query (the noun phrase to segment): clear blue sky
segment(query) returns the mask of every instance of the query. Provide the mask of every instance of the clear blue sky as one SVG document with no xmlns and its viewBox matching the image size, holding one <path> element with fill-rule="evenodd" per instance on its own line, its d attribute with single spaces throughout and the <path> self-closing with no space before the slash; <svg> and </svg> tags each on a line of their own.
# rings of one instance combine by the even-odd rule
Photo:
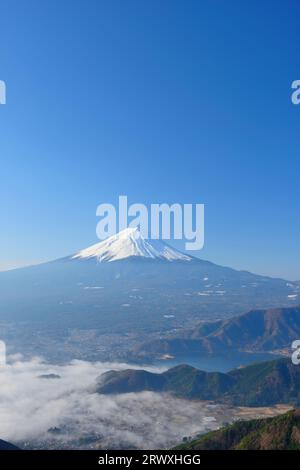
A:
<svg viewBox="0 0 300 470">
<path fill-rule="evenodd" d="M 291 81 L 300 79 L 299 30 L 300 1 L 253 1 L 97 0 L 26 0 L 1 0 L 0 57 L 0 78 L 7 83 L 7 106 L 0 106 L 0 201 L 1 206 L 0 269 L 64 256 L 97 241 L 95 209 L 100 202 L 115 202 L 119 194 L 127 194 L 131 202 L 206 203 L 206 244 L 199 256 L 226 265 L 293 279 L 300 279 L 299 154 L 300 107 L 291 105 Z"/>
</svg>

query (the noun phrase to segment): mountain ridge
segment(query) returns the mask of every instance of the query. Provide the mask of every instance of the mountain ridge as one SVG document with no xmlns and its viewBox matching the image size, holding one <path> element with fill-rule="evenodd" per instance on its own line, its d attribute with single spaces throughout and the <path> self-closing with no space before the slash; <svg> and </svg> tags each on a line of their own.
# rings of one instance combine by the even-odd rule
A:
<svg viewBox="0 0 300 470">
<path fill-rule="evenodd" d="M 176 355 L 188 351 L 194 353 L 221 354 L 227 353 L 232 351 L 257 352 L 270 352 L 286 348 L 290 348 L 292 341 L 300 337 L 300 305 L 293 307 L 276 308 L 266 309 L 253 309 L 242 315 L 219 321 L 202 323 L 195 327 L 175 334 L 171 336 L 145 343 L 135 350 L 133 354 L 138 354 L 142 356 L 144 353 L 157 355 L 166 354 Z"/>
<path fill-rule="evenodd" d="M 235 406 L 268 406 L 279 404 L 300 405 L 300 367 L 293 364 L 290 359 L 280 359 L 272 361 L 266 361 L 231 370 L 227 373 L 202 371 L 188 365 L 179 365 L 161 373 L 154 373 L 143 370 L 131 369 L 120 371 L 110 371 L 99 377 L 96 391 L 101 394 L 119 394 L 146 391 L 165 392 L 186 399 L 210 400 Z"/>
<path fill-rule="evenodd" d="M 7 450 L 21 450 L 18 447 L 6 441 L 0 439 L 0 451 Z"/>
</svg>

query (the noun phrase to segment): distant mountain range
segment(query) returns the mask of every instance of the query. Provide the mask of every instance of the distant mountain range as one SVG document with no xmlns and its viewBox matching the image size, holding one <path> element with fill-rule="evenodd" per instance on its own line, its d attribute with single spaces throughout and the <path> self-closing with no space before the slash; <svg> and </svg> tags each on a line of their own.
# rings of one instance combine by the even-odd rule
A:
<svg viewBox="0 0 300 470">
<path fill-rule="evenodd" d="M 136 370 L 110 371 L 100 376 L 97 388 L 98 393 L 107 394 L 125 393 L 146 391 L 167 392 L 186 399 L 212 400 L 217 402 L 240 406 L 268 406 L 281 403 L 295 405 L 300 405 L 300 366 L 293 365 L 290 359 L 281 359 L 253 364 L 246 367 L 235 369 L 227 373 L 201 371 L 187 365 L 176 366 L 160 374 L 150 372 L 143 370 Z"/>
<path fill-rule="evenodd" d="M 271 309 L 264 309 L 252 310 L 243 315 L 220 321 L 202 323 L 191 329 L 186 330 L 182 332 L 177 332 L 172 335 L 143 344 L 133 352 L 133 355 L 148 356 L 167 354 L 175 355 L 190 354 L 211 354 L 220 355 L 227 353 L 236 351 L 255 352 L 264 352 L 278 350 L 291 347 L 292 341 L 300 338 L 300 306 L 295 307 Z"/>
<path fill-rule="evenodd" d="M 175 448 L 182 450 L 300 450 L 300 410 L 296 409 L 279 416 L 265 419 L 257 419 L 246 421 L 240 421 L 215 431 L 210 432 L 194 440 L 180 444 Z"/>
<path fill-rule="evenodd" d="M 158 240 L 145 240 L 137 230 L 126 230 L 102 242 L 80 251 L 68 257 L 36 266 L 0 273 L 0 322 L 35 324 L 39 330 L 45 326 L 63 329 L 74 328 L 98 328 L 102 334 L 122 334 L 137 332 L 143 333 L 169 331 L 175 328 L 193 326 L 195 321 L 227 318 L 253 308 L 273 307 L 294 305 L 300 295 L 300 284 L 258 275 L 243 271 L 239 271 L 186 255 Z"/>
</svg>

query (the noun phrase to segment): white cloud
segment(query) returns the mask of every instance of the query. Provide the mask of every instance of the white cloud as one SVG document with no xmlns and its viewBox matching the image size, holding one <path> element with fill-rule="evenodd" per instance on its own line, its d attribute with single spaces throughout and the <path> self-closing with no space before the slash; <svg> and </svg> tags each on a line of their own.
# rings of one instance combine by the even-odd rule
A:
<svg viewBox="0 0 300 470">
<path fill-rule="evenodd" d="M 51 365 L 38 358 L 26 362 L 15 356 L 10 363 L 0 368 L 0 438 L 16 443 L 29 442 L 30 446 L 57 448 L 63 447 L 76 448 L 161 448 L 168 447 L 181 440 L 183 436 L 214 428 L 218 425 L 215 419 L 206 418 L 218 416 L 218 407 L 214 408 L 204 403 L 181 400 L 164 394 L 148 392 L 109 396 L 100 395 L 94 392 L 97 376 L 110 369 L 120 370 L 129 367 L 125 364 L 93 363 L 76 360 L 66 365 Z M 43 379 L 38 376 L 49 374 L 60 375 L 59 379 Z M 49 428 L 56 429 L 56 432 L 48 433 Z"/>
</svg>

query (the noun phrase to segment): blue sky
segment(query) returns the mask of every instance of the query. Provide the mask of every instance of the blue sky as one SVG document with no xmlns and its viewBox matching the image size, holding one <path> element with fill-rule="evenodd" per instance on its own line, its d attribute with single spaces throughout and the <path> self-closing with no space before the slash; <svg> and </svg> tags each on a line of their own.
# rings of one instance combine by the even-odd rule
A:
<svg viewBox="0 0 300 470">
<path fill-rule="evenodd" d="M 96 206 L 103 202 L 116 202 L 120 194 L 128 194 L 129 202 L 206 203 L 206 247 L 197 255 L 218 263 L 291 279 L 300 279 L 299 154 L 300 107 L 291 105 L 291 82 L 300 78 L 299 41 L 299 1 L 184 1 L 92 0 L 36 1 L 1 0 L 0 59 L 0 78 L 7 84 L 7 104 L 0 107 L 1 210 L 0 269 L 56 258 L 71 253 L 96 241 Z"/>
</svg>

